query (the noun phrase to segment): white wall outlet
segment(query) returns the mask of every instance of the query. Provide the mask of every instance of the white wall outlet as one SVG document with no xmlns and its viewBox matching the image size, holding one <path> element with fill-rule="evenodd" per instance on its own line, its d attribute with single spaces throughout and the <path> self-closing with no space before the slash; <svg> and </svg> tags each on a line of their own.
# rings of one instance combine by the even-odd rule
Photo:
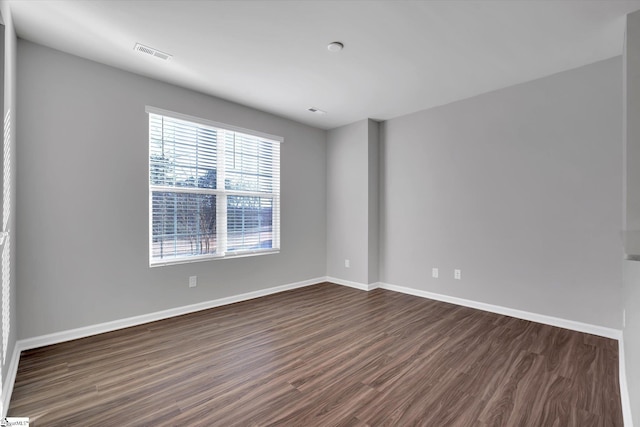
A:
<svg viewBox="0 0 640 427">
<path fill-rule="evenodd" d="M 346 268 L 350 268 L 350 261 L 349 259 L 345 259 L 345 262 L 344 263 Z"/>
<path fill-rule="evenodd" d="M 432 268 L 432 277 L 434 278 L 438 278 L 439 276 L 439 272 L 438 268 Z"/>
<path fill-rule="evenodd" d="M 459 269 L 455 269 L 454 272 L 454 279 L 459 280 L 461 280 L 461 270 Z"/>
<path fill-rule="evenodd" d="M 192 288 L 197 286 L 197 276 L 190 276 L 189 279 L 189 287 Z"/>
</svg>

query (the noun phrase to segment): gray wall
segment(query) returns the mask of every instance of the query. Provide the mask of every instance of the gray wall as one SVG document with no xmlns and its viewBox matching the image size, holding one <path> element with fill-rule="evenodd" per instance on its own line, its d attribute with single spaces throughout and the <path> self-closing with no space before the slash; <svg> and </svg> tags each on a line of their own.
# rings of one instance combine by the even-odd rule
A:
<svg viewBox="0 0 640 427">
<path fill-rule="evenodd" d="M 640 11 L 628 15 L 624 51 L 624 150 L 624 207 L 625 219 L 624 224 L 625 250 L 629 258 L 637 258 L 640 254 L 640 119 L 640 49 Z M 626 325 L 623 330 L 624 348 L 625 352 L 623 356 L 625 360 L 627 382 L 633 419 L 640 424 L 640 353 L 640 261 L 624 260 L 624 280 L 623 305 L 626 315 Z"/>
<path fill-rule="evenodd" d="M 334 129 L 327 132 L 327 206 L 326 210 L 327 232 L 327 258 L 326 271 L 328 276 L 360 283 L 367 283 L 368 271 L 368 165 L 367 146 L 368 120 L 362 120 L 356 123 Z M 350 260 L 350 268 L 345 267 L 345 259 Z"/>
<path fill-rule="evenodd" d="M 8 4 L 4 1 L 0 6 L 5 27 L 4 52 L 4 105 L 3 118 L 9 117 L 9 124 L 5 123 L 2 154 L 3 158 L 2 176 L 3 190 L 2 199 L 3 209 L 2 218 L 4 231 L 9 233 L 9 240 L 5 242 L 0 263 L 2 267 L 2 302 L 1 306 L 2 314 L 2 363 L 1 376 L 2 392 L 5 392 L 9 364 L 14 351 L 17 337 L 16 294 L 16 217 L 15 213 L 16 199 L 16 127 L 15 123 L 16 111 L 16 68 L 17 40 Z M 4 403 L 7 396 L 3 394 L 1 399 Z M 8 408 L 3 406 L 2 417 Z"/>
<path fill-rule="evenodd" d="M 379 216 L 380 206 L 379 194 L 380 190 L 379 183 L 379 164 L 380 160 L 379 153 L 379 123 L 370 119 L 368 121 L 368 180 L 368 270 L 368 284 L 379 282 Z"/>
<path fill-rule="evenodd" d="M 378 123 L 372 120 L 363 120 L 358 122 L 331 130 L 327 133 L 327 276 L 363 284 L 378 282 L 378 161 Z M 350 267 L 344 266 L 347 258 L 350 262 Z"/>
<path fill-rule="evenodd" d="M 381 130 L 382 181 L 381 242 L 381 281 L 387 283 L 613 328 L 621 328 L 622 248 L 620 234 L 622 226 L 622 63 L 619 57 L 440 107 L 386 121 Z M 431 279 L 431 267 L 440 267 L 440 279 Z M 453 280 L 453 268 L 462 269 L 462 280 Z"/>
<path fill-rule="evenodd" d="M 326 132 L 235 104 L 118 70 L 21 40 L 18 44 L 18 206 L 18 311 L 19 335 L 22 339 L 181 306 L 324 276 L 326 267 L 325 216 L 326 174 Z M 280 254 L 148 268 L 148 123 L 145 104 L 284 137 L 281 154 L 282 225 Z M 198 287 L 190 290 L 187 284 L 189 275 L 198 275 Z"/>
<path fill-rule="evenodd" d="M 640 257 L 640 120 L 636 120 L 640 115 L 640 12 L 627 15 L 624 62 L 624 130 L 624 154 L 625 162 L 624 193 L 625 219 L 624 223 L 625 251 L 628 255 Z"/>
</svg>

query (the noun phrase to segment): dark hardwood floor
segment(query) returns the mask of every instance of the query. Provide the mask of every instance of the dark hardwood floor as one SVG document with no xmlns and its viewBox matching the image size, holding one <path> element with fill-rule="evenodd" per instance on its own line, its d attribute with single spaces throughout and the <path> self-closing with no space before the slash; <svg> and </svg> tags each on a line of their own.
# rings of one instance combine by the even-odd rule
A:
<svg viewBox="0 0 640 427">
<path fill-rule="evenodd" d="M 331 284 L 321 284 L 22 353 L 9 412 L 10 416 L 29 416 L 32 426 L 414 426 L 623 426 L 619 392 L 617 341 L 380 289 L 366 292 Z"/>
</svg>

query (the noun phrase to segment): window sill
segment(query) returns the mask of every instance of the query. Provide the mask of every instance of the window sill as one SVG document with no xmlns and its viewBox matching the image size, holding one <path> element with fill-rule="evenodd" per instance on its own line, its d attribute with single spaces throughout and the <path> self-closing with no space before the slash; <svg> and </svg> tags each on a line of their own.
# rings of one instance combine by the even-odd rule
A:
<svg viewBox="0 0 640 427">
<path fill-rule="evenodd" d="M 181 264 L 186 264 L 209 261 L 230 259 L 251 257 L 256 256 L 277 254 L 281 251 L 278 249 L 271 250 L 249 251 L 244 251 L 231 254 L 227 254 L 219 256 L 196 256 L 187 258 L 183 258 L 171 260 L 166 260 L 151 262 L 149 266 L 152 268 Z"/>
</svg>

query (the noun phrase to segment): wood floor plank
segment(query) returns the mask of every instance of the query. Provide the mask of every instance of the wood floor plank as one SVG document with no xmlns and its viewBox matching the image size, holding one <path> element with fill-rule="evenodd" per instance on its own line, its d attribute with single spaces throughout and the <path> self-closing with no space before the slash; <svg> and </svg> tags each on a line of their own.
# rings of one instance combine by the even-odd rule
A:
<svg viewBox="0 0 640 427">
<path fill-rule="evenodd" d="M 618 381 L 618 346 L 613 340 L 380 289 L 367 292 L 325 283 L 25 352 L 21 357 L 8 415 L 30 417 L 32 426 L 97 426 L 116 425 L 139 426 L 400 426 L 623 426 Z"/>
</svg>

